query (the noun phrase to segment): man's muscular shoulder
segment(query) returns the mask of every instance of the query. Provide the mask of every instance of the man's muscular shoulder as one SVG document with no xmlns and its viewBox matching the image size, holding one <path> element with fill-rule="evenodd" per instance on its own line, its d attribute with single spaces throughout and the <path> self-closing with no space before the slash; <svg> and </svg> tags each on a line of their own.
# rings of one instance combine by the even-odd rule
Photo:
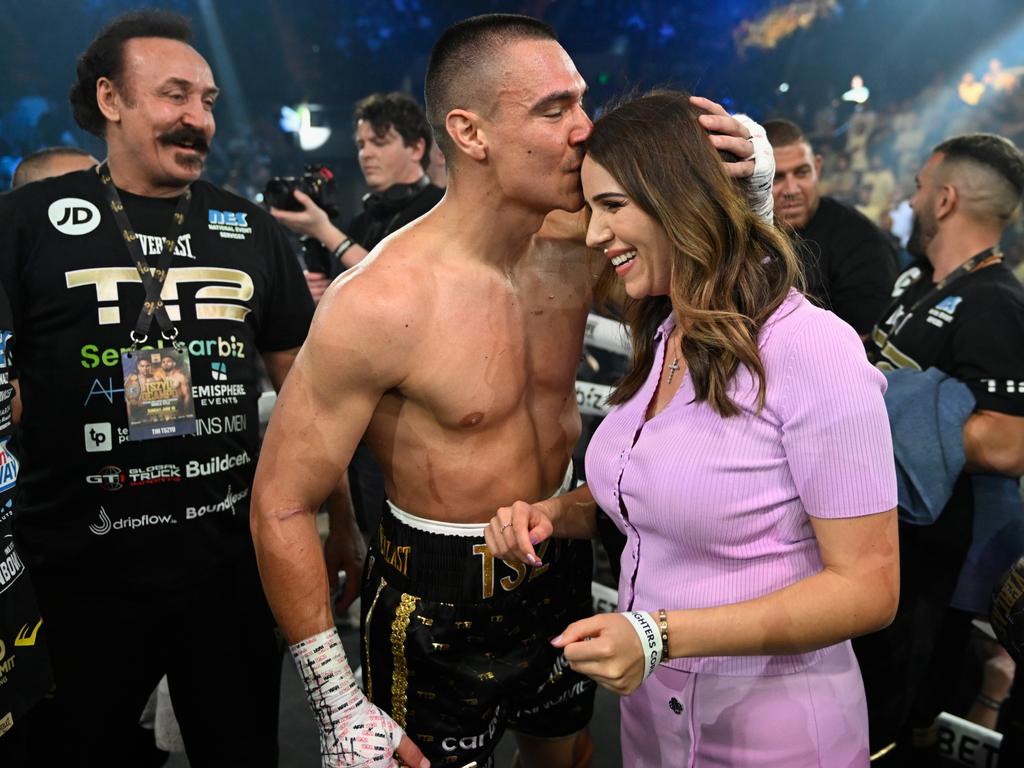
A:
<svg viewBox="0 0 1024 768">
<path fill-rule="evenodd" d="M 383 244 L 367 258 L 335 280 L 325 293 L 315 314 L 310 334 L 311 346 L 342 364 L 360 359 L 373 362 L 368 371 L 382 378 L 385 386 L 398 386 L 434 312 L 433 276 L 416 257 L 405 249 L 389 247 Z"/>
</svg>

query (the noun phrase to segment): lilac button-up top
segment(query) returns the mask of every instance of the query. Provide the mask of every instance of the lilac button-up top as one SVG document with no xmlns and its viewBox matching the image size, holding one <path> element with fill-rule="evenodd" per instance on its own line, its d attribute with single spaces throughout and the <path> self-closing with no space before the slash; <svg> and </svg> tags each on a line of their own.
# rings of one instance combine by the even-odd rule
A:
<svg viewBox="0 0 1024 768">
<path fill-rule="evenodd" d="M 759 597 L 819 572 L 823 567 L 809 517 L 842 518 L 880 513 L 896 506 L 896 481 L 890 433 L 883 398 L 885 379 L 866 359 L 860 339 L 848 325 L 793 291 L 760 331 L 759 347 L 766 377 L 766 405 L 757 413 L 755 380 L 746 368 L 740 367 L 729 390 L 742 412 L 724 419 L 705 402 L 697 402 L 688 372 L 671 402 L 649 421 L 644 418 L 662 372 L 666 339 L 676 323 L 671 315 L 658 329 L 655 361 L 644 385 L 631 400 L 611 410 L 593 436 L 586 455 L 586 477 L 596 502 L 627 536 L 619 585 L 619 609 L 681 609 L 717 606 Z M 728 675 L 786 674 L 805 668 L 823 655 L 825 649 L 800 655 L 687 658 L 670 660 L 670 666 L 687 671 Z"/>
</svg>

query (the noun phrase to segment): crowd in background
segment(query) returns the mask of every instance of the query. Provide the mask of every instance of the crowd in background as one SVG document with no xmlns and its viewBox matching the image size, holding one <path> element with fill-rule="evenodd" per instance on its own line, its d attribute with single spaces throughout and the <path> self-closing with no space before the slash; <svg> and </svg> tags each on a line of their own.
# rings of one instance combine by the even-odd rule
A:
<svg viewBox="0 0 1024 768">
<path fill-rule="evenodd" d="M 1020 146 L 1024 141 L 1024 86 L 1019 73 L 1020 67 L 1006 68 L 998 59 L 991 59 L 983 75 L 965 73 L 958 88 L 953 89 L 940 77 L 914 99 L 899 100 L 877 108 L 870 100 L 862 106 L 835 100 L 811 111 L 799 105 L 795 114 L 784 111 L 775 116 L 793 119 L 802 125 L 822 158 L 821 192 L 853 206 L 905 245 L 910 233 L 911 213 L 907 202 L 914 192 L 916 171 L 931 148 L 948 136 L 972 132 L 991 132 L 1007 137 Z M 1008 229 L 1003 244 L 1004 254 L 1019 277 L 1024 269 L 1024 224 L 1019 216 Z"/>
<path fill-rule="evenodd" d="M 821 192 L 855 207 L 905 245 L 910 231 L 911 213 L 907 202 L 913 193 L 915 172 L 931 147 L 950 135 L 979 131 L 996 133 L 1024 144 L 1024 84 L 1020 67 L 992 58 L 979 73 L 965 72 L 957 85 L 940 73 L 917 97 L 886 101 L 886 93 L 872 94 L 865 104 L 855 104 L 838 97 L 815 106 L 804 100 L 778 102 L 765 110 L 755 103 L 736 106 L 763 119 L 783 117 L 800 124 L 823 159 Z M 253 113 L 250 134 L 244 137 L 221 132 L 222 139 L 212 147 L 204 175 L 213 182 L 257 202 L 269 178 L 275 175 L 297 175 L 308 161 L 290 136 L 277 127 L 274 114 Z M 12 172 L 21 156 L 45 146 L 77 144 L 80 135 L 63 105 L 53 105 L 38 97 L 29 97 L 0 108 L 0 189 L 8 189 Z M 1008 230 L 1002 249 L 1019 276 L 1024 268 L 1024 223 L 1019 218 Z M 338 175 L 339 197 L 359 188 L 361 183 L 355 163 L 348 157 L 326 161 Z"/>
<path fill-rule="evenodd" d="M 740 105 L 760 118 L 785 117 L 799 122 L 822 157 L 821 192 L 860 211 L 887 232 L 905 249 L 911 228 L 909 201 L 915 190 L 915 176 L 935 145 L 951 135 L 982 131 L 996 133 L 1024 146 L 1024 86 L 1015 67 L 1007 69 L 998 59 L 991 59 L 982 73 L 965 72 L 957 87 L 940 78 L 913 98 L 885 101 L 885 93 L 874 99 L 835 99 L 814 108 L 793 104 L 787 109 Z M 226 135 L 215 144 L 206 164 L 206 178 L 250 200 L 259 201 L 267 181 L 274 175 L 298 175 L 306 159 L 274 122 L 273 114 L 260 114 L 254 118 L 250 133 L 243 137 Z M 0 115 L 0 189 L 6 189 L 18 158 L 41 146 L 76 143 L 69 116 L 44 104 L 24 100 Z M 979 688 L 988 700 L 1006 699 L 1015 670 L 1007 655 L 981 633 L 973 633 L 971 647 L 981 663 L 965 666 L 957 692 L 958 706 L 948 708 L 991 727 L 997 724 L 991 710 L 971 717 L 970 707 Z M 1004 233 L 1003 246 L 1007 261 L 1019 278 L 1024 276 L 1024 224 L 1019 213 Z M 343 195 L 362 186 L 350 157 L 338 157 L 336 166 Z M 352 245 L 347 237 L 339 244 L 336 256 Z"/>
</svg>

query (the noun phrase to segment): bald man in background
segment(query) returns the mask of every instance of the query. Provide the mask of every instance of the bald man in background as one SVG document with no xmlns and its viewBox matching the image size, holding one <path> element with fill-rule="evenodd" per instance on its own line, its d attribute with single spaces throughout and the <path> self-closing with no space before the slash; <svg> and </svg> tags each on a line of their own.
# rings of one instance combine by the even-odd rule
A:
<svg viewBox="0 0 1024 768">
<path fill-rule="evenodd" d="M 98 164 L 98 160 L 85 151 L 75 147 L 56 146 L 42 149 L 25 156 L 17 166 L 12 178 L 11 188 L 16 189 L 28 183 L 51 177 L 60 176 L 70 172 L 88 169 Z"/>
</svg>

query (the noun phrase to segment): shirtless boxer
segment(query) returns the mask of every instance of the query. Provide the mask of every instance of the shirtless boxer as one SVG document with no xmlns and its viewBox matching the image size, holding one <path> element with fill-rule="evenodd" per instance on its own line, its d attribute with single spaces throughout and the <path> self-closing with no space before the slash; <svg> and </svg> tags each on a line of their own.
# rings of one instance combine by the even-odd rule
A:
<svg viewBox="0 0 1024 768">
<path fill-rule="evenodd" d="M 432 54 L 426 80 L 427 113 L 449 166 L 449 192 L 434 210 L 382 243 L 364 262 L 333 284 L 321 302 L 309 337 L 280 396 L 263 448 L 254 489 L 253 535 L 267 596 L 295 656 L 320 724 L 325 765 L 390 765 L 404 727 L 435 765 L 491 764 L 493 749 L 507 724 L 515 730 L 523 766 L 570 766 L 575 735 L 590 719 L 594 683 L 564 666 L 546 641 L 576 616 L 590 615 L 590 545 L 554 541 L 530 568 L 495 562 L 484 545 L 483 528 L 496 509 L 519 498 L 542 499 L 568 486 L 570 457 L 581 427 L 573 386 L 598 265 L 587 260 L 581 220 L 543 223 L 550 212 L 581 210 L 579 168 L 591 123 L 581 104 L 586 85 L 548 26 L 526 17 L 494 15 L 459 22 L 442 35 Z M 336 485 L 362 433 L 384 470 L 390 506 L 371 548 L 363 589 L 364 675 L 367 694 L 394 722 L 363 700 L 353 684 L 333 621 L 313 513 Z M 752 154 L 748 128 L 708 101 L 715 113 L 702 120 L 719 146 L 743 158 Z M 416 749 L 403 739 L 397 756 L 419 766 Z M 731 169 L 735 175 L 751 175 L 752 159 Z"/>
</svg>

